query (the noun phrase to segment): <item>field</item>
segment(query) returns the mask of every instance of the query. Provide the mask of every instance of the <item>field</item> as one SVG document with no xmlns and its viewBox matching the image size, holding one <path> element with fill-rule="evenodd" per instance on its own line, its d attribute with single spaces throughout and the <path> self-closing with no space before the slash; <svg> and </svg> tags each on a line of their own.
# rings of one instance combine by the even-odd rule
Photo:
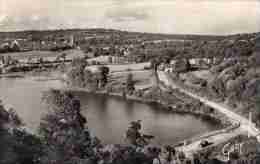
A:
<svg viewBox="0 0 260 164">
<path fill-rule="evenodd" d="M 131 64 L 117 65 L 107 65 L 110 69 L 111 72 L 118 72 L 131 71 L 144 70 L 145 67 L 149 67 L 150 65 L 150 63 L 148 62 L 144 63 Z"/>
<path fill-rule="evenodd" d="M 87 61 L 90 62 L 94 61 L 102 63 L 108 63 L 109 59 L 108 58 L 110 57 L 106 56 L 98 56 L 100 57 L 96 57 L 88 59 Z"/>
<path fill-rule="evenodd" d="M 134 74 L 133 75 L 133 79 L 135 83 L 135 88 L 138 89 L 142 89 L 147 88 L 152 86 L 153 84 L 152 72 L 149 70 L 144 70 L 142 71 L 134 71 L 118 72 L 110 74 L 110 82 L 114 84 L 114 85 L 122 83 L 125 83 L 128 75 L 130 73 Z"/>
<path fill-rule="evenodd" d="M 212 73 L 208 70 L 199 70 L 201 71 L 196 71 L 190 72 L 191 74 L 198 78 L 203 79 L 208 81 L 209 80 L 213 78 L 213 77 Z"/>
<path fill-rule="evenodd" d="M 140 71 L 145 69 L 145 67 L 149 67 L 150 65 L 150 63 L 148 62 L 144 63 L 140 63 L 132 64 L 121 64 L 113 65 L 111 64 L 105 65 L 109 67 L 110 71 L 110 73 L 120 72 L 135 71 Z M 93 68 L 97 66 L 95 65 L 91 66 L 87 67 L 89 68 Z"/>
</svg>

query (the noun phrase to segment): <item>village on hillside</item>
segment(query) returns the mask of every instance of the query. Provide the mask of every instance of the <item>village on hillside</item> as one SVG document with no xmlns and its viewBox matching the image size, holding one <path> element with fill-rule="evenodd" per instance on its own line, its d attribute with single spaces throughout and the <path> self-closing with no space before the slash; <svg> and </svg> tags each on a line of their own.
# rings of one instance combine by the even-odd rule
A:
<svg viewBox="0 0 260 164">
<path fill-rule="evenodd" d="M 2 129 L 7 129 L 6 134 L 12 137 L 13 141 L 6 140 L 14 146 L 19 143 L 17 150 L 24 150 L 28 154 L 25 158 L 22 153 L 18 158 L 23 161 L 36 160 L 32 163 L 50 164 L 67 161 L 79 163 L 95 163 L 100 164 L 111 163 L 120 164 L 124 161 L 133 162 L 144 164 L 154 163 L 155 159 L 165 160 L 162 164 L 167 164 L 166 159 L 177 163 L 173 164 L 187 164 L 191 161 L 195 164 L 205 164 L 209 161 L 234 164 L 238 161 L 242 161 L 246 164 L 251 161 L 259 162 L 260 122 L 260 33 L 254 33 L 221 36 L 199 35 L 176 35 L 140 33 L 106 29 L 76 29 L 72 30 L 34 31 L 4 32 L 0 33 L 0 92 L 0 96 L 12 103 L 9 99 L 13 87 L 24 91 L 21 101 L 29 97 L 33 101 L 37 102 L 35 95 L 29 95 L 39 88 L 37 84 L 49 87 L 54 83 L 47 83 L 52 80 L 59 84 L 59 89 L 50 88 L 47 94 L 43 94 L 43 99 L 49 104 L 52 111 L 42 117 L 38 116 L 42 121 L 34 122 L 28 119 L 31 114 L 38 115 L 35 105 L 25 107 L 20 104 L 21 108 L 29 108 L 28 115 L 18 109 L 8 109 L 1 102 L 0 109 L 0 124 Z M 219 125 L 215 130 L 208 129 L 185 138 L 179 137 L 175 143 L 170 143 L 164 148 L 156 139 L 156 146 L 151 146 L 154 135 L 144 134 L 142 130 L 146 133 L 153 133 L 148 124 L 143 125 L 141 120 L 137 121 L 138 115 L 134 117 L 134 109 L 137 105 L 131 101 L 147 104 L 152 104 L 153 108 L 162 108 L 165 115 L 179 117 L 183 115 L 191 115 L 200 120 L 213 122 L 214 126 Z M 117 115 L 117 108 L 125 108 L 128 118 L 115 117 L 123 120 L 134 119 L 126 129 L 125 139 L 128 144 L 107 144 L 90 135 L 95 113 L 86 116 L 85 108 L 93 108 L 97 110 L 100 105 L 104 105 L 101 111 L 103 117 L 98 118 L 99 123 Z M 131 103 L 131 105 L 120 105 L 111 111 L 106 111 L 109 105 L 100 96 L 108 98 L 119 97 L 125 103 Z M 108 129 L 109 125 L 116 126 L 115 119 L 97 128 L 97 131 L 103 128 Z M 35 136 L 35 131 L 28 133 L 33 123 L 42 132 Z M 85 104 L 86 97 L 99 102 Z M 114 105 L 120 101 L 115 98 L 110 105 Z M 15 100 L 14 104 L 19 105 L 20 101 Z M 154 117 L 154 123 L 161 122 Z M 138 111 L 142 117 L 142 107 Z M 149 114 L 143 116 L 145 122 Z M 25 126 L 21 123 L 25 118 Z M 177 129 L 176 134 L 183 131 Z M 16 155 L 16 151 L 9 150 Z M 87 127 L 90 119 L 90 128 Z"/>
</svg>

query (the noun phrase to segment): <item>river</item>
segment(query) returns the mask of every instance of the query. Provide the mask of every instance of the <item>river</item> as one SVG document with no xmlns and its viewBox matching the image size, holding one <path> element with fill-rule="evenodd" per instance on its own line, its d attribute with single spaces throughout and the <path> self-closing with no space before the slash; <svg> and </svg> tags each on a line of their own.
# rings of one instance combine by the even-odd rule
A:
<svg viewBox="0 0 260 164">
<path fill-rule="evenodd" d="M 88 119 L 88 126 L 93 135 L 97 136 L 99 138 L 105 143 L 109 144 L 120 143 L 124 143 L 124 135 L 130 121 L 138 120 L 142 120 L 143 132 L 155 136 L 154 143 L 162 145 L 167 144 L 172 144 L 189 138 L 195 135 L 199 135 L 210 131 L 219 129 L 221 127 L 213 122 L 190 115 L 185 114 L 174 114 L 166 111 L 159 105 L 151 104 L 147 104 L 135 101 L 127 101 L 119 97 L 92 94 L 84 92 L 75 92 L 74 94 L 81 100 L 82 108 L 82 114 Z M 27 127 L 36 132 L 42 116 L 46 111 L 45 105 L 41 102 L 42 92 L 46 91 L 50 88 L 60 88 L 64 87 L 60 81 L 56 80 L 41 80 L 30 77 L 24 78 L 0 78 L 0 99 L 6 104 L 14 108 L 23 120 Z"/>
</svg>

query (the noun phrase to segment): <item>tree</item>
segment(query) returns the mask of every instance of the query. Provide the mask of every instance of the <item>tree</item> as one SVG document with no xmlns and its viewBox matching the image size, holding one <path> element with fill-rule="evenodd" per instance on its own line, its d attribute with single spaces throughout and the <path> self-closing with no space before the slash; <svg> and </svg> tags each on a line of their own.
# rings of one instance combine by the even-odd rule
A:
<svg viewBox="0 0 260 164">
<path fill-rule="evenodd" d="M 101 87 L 105 87 L 107 83 L 108 79 L 109 69 L 110 68 L 106 66 L 103 66 L 99 67 L 100 72 L 99 75 L 99 81 L 100 85 L 99 86 Z"/>
<path fill-rule="evenodd" d="M 85 125 L 86 121 L 85 117 L 81 115 L 80 111 L 81 109 L 80 101 L 69 92 L 65 92 L 57 90 L 50 90 L 43 95 L 43 101 L 48 105 L 49 111 L 46 115 L 42 118 L 40 126 L 40 133 L 45 141 L 47 141 L 46 145 L 45 154 L 41 159 L 41 163 L 45 164 L 54 163 L 73 163 L 72 161 L 76 162 L 76 163 L 82 160 L 92 160 L 95 156 L 94 148 L 99 143 L 91 137 L 89 132 Z"/>
<path fill-rule="evenodd" d="M 43 151 L 42 141 L 36 136 L 32 134 L 30 134 L 23 130 L 18 129 L 18 127 L 20 127 L 22 121 L 21 120 L 13 109 L 12 109 L 8 111 L 0 104 L 0 146 L 0 163 L 7 164 L 15 164 L 13 163 L 22 164 L 35 164 L 39 162 L 39 159 L 43 152 L 42 149 Z"/>
<path fill-rule="evenodd" d="M 84 68 L 86 67 L 88 63 L 87 62 L 84 58 L 74 58 L 71 63 L 72 68 L 73 67 L 77 67 Z"/>
<path fill-rule="evenodd" d="M 155 137 L 154 136 L 143 134 L 139 131 L 142 129 L 141 120 L 137 120 L 139 121 L 134 121 L 130 122 L 130 125 L 126 132 L 126 139 L 128 142 L 128 143 L 136 146 L 140 146 L 142 147 L 150 143 L 148 142 Z"/>
<path fill-rule="evenodd" d="M 44 61 L 43 57 L 40 57 L 38 60 L 39 63 L 42 64 L 44 63 Z"/>
<path fill-rule="evenodd" d="M 108 63 L 113 63 L 113 59 L 112 56 L 109 56 L 108 59 Z"/>
<path fill-rule="evenodd" d="M 127 75 L 126 84 L 126 90 L 129 94 L 133 94 L 133 92 L 135 89 L 135 83 L 133 79 L 133 75 L 134 74 L 130 73 Z"/>
<path fill-rule="evenodd" d="M 62 61 L 65 62 L 67 54 L 66 53 L 62 53 L 60 57 L 64 60 Z"/>
<path fill-rule="evenodd" d="M 259 68 L 260 64 L 260 52 L 256 52 L 251 56 L 249 57 L 249 61 L 250 65 L 254 68 L 256 74 L 257 72 L 257 68 Z"/>
<path fill-rule="evenodd" d="M 85 82 L 84 71 L 83 67 L 79 66 L 77 67 L 72 67 L 67 73 L 67 78 L 68 76 L 67 80 L 68 84 L 71 84 L 69 85 L 79 87 L 83 87 L 85 86 Z"/>
<path fill-rule="evenodd" d="M 4 128 L 4 125 L 9 122 L 9 114 L 2 104 L 1 99 L 0 101 L 0 129 Z"/>
<path fill-rule="evenodd" d="M 94 73 L 89 70 L 85 70 L 84 73 L 84 78 L 83 76 L 84 81 L 84 85 L 83 87 L 87 88 L 91 91 L 94 91 L 98 89 L 100 84 L 102 84 L 98 81 L 100 81 L 101 77 L 102 76 L 100 72 L 96 73 Z"/>
<path fill-rule="evenodd" d="M 151 62 L 151 66 L 154 70 L 156 72 L 160 63 L 158 59 L 157 58 L 153 58 L 152 60 L 151 58 L 150 64 Z"/>
<path fill-rule="evenodd" d="M 70 85 L 80 87 L 84 87 L 85 85 L 85 68 L 87 65 L 87 61 L 85 59 L 81 58 L 75 58 L 72 60 L 71 67 L 68 71 L 67 74 L 68 79 L 67 80 L 67 81 Z"/>
</svg>

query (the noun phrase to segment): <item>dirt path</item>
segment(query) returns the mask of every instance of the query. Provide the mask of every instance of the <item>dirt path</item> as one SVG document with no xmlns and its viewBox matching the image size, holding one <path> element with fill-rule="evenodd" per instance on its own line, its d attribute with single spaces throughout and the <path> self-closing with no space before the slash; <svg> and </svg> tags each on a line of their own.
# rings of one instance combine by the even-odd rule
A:
<svg viewBox="0 0 260 164">
<path fill-rule="evenodd" d="M 202 97 L 193 93 L 192 93 L 181 87 L 177 85 L 174 82 L 167 74 L 167 73 L 160 71 L 158 71 L 158 75 L 159 79 L 167 85 L 173 88 L 178 89 L 182 92 L 196 99 L 201 101 L 203 103 L 223 113 L 227 116 L 232 120 L 235 121 L 240 122 L 241 126 L 241 128 L 249 132 L 252 136 L 256 136 L 260 134 L 260 132 L 256 127 L 255 129 L 255 125 L 251 123 L 248 119 L 234 112 L 229 108 L 221 104 L 211 101 L 204 97 Z"/>
<path fill-rule="evenodd" d="M 258 141 L 260 142 L 260 137 L 258 136 L 260 133 L 259 129 L 256 128 L 254 124 L 253 124 L 246 118 L 234 112 L 229 108 L 221 104 L 211 101 L 204 97 L 202 97 L 193 93 L 192 93 L 185 89 L 177 85 L 174 81 L 167 73 L 161 71 L 157 71 L 158 79 L 166 85 L 174 89 L 179 89 L 179 90 L 187 95 L 192 97 L 213 108 L 224 114 L 228 117 L 229 117 L 231 121 L 240 123 L 240 127 L 228 132 L 218 134 L 205 138 L 199 139 L 187 145 L 179 147 L 178 149 L 182 151 L 187 155 L 191 155 L 195 152 L 202 149 L 200 145 L 201 141 L 205 139 L 209 141 L 214 143 L 214 145 L 217 145 L 226 141 L 240 134 L 244 134 L 248 133 L 252 136 L 257 136 Z"/>
<path fill-rule="evenodd" d="M 239 128 L 236 129 L 228 132 L 222 133 L 208 137 L 206 140 L 213 143 L 214 144 L 210 146 L 215 146 L 225 142 L 231 139 L 236 136 L 241 135 L 246 133 L 243 129 Z M 198 151 L 202 150 L 203 149 L 200 145 L 201 141 L 205 139 L 200 139 L 202 140 L 197 140 L 193 142 L 190 144 L 177 148 L 180 151 L 184 151 L 187 156 L 191 156 Z"/>
</svg>

